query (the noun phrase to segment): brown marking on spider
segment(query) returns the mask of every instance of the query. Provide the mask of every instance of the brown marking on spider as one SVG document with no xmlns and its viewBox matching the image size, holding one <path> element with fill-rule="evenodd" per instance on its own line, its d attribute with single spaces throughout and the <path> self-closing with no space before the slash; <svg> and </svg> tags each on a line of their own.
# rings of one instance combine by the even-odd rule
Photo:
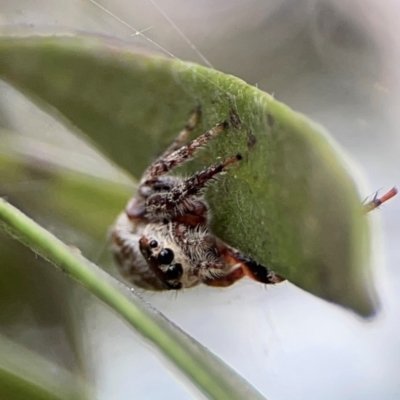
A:
<svg viewBox="0 0 400 400">
<path fill-rule="evenodd" d="M 210 216 L 209 207 L 204 198 L 204 191 L 217 175 L 242 159 L 240 154 L 230 157 L 203 170 L 186 179 L 166 174 L 177 166 L 192 158 L 199 147 L 203 146 L 214 137 L 226 131 L 229 126 L 228 122 L 219 123 L 202 135 L 186 144 L 190 132 L 195 128 L 201 112 L 197 108 L 191 115 L 187 124 L 167 150 L 148 167 L 141 179 L 137 195 L 129 201 L 124 212 L 120 214 L 112 230 L 112 249 L 121 273 L 127 280 L 136 285 L 151 290 L 176 290 L 192 287 L 202 283 L 210 286 L 221 287 L 229 286 L 245 276 L 266 284 L 273 284 L 283 281 L 281 277 L 217 238 L 210 230 Z M 237 114 L 231 110 L 230 124 L 236 128 L 241 124 Z"/>
<path fill-rule="evenodd" d="M 274 126 L 275 122 L 275 120 L 273 116 L 269 113 L 267 115 L 267 122 L 270 128 L 272 128 Z"/>
</svg>

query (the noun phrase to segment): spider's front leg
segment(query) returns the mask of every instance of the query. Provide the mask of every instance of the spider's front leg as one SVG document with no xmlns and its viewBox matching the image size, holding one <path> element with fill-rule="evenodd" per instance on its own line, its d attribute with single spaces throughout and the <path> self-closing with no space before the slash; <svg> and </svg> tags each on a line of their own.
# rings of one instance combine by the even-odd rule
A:
<svg viewBox="0 0 400 400">
<path fill-rule="evenodd" d="M 218 239 L 217 240 L 217 247 L 221 257 L 225 262 L 226 264 L 231 266 L 231 269 L 226 273 L 220 276 L 210 277 L 206 278 L 203 282 L 209 286 L 220 287 L 225 287 L 231 285 L 245 276 L 264 284 L 275 284 L 284 281 L 285 279 L 268 268 L 260 264 Z"/>
<path fill-rule="evenodd" d="M 202 282 L 208 286 L 217 287 L 226 287 L 230 286 L 245 276 L 244 270 L 240 266 L 236 266 L 228 272 L 226 272 L 223 274 L 212 276 L 207 276 L 203 278 Z"/>
<path fill-rule="evenodd" d="M 152 193 L 170 189 L 173 185 L 177 183 L 176 180 L 161 176 L 157 176 L 154 172 L 155 166 L 163 164 L 164 160 L 168 159 L 172 153 L 182 147 L 187 140 L 190 134 L 195 128 L 198 123 L 201 113 L 200 109 L 198 106 L 191 114 L 183 129 L 179 133 L 172 144 L 146 169 L 142 176 L 138 190 L 138 194 L 129 201 L 125 210 L 129 218 L 135 220 L 144 220 L 145 212 L 145 201 Z"/>
<path fill-rule="evenodd" d="M 146 210 L 146 200 L 150 197 L 160 192 L 167 192 L 180 183 L 181 179 L 169 176 L 164 176 L 167 172 L 191 158 L 197 149 L 208 142 L 212 138 L 224 130 L 228 127 L 228 122 L 217 123 L 214 127 L 186 145 L 182 145 L 191 131 L 196 127 L 200 114 L 199 108 L 191 116 L 185 127 L 179 134 L 173 143 L 145 172 L 142 177 L 138 190 L 138 195 L 130 200 L 126 208 L 126 212 L 129 218 L 135 220 L 146 220 L 146 218 L 152 219 L 153 215 Z M 204 214 L 206 210 L 203 203 L 198 203 L 195 207 L 197 215 Z M 153 216 L 157 217 L 157 213 Z"/>
<path fill-rule="evenodd" d="M 202 171 L 197 173 L 174 187 L 169 191 L 159 193 L 155 193 L 147 198 L 145 206 L 146 214 L 150 218 L 172 218 L 180 222 L 184 222 L 191 226 L 202 225 L 206 222 L 205 218 L 206 206 L 201 197 L 208 182 L 214 178 L 217 174 L 222 172 L 228 166 L 242 159 L 242 155 L 238 154 L 236 156 L 229 158 L 222 162 L 214 165 Z"/>
<path fill-rule="evenodd" d="M 168 154 L 166 156 L 162 156 L 155 161 L 146 171 L 142 177 L 140 185 L 143 186 L 150 186 L 161 176 L 167 173 L 172 169 L 177 166 L 192 158 L 196 150 L 207 143 L 210 139 L 226 129 L 229 125 L 228 122 L 223 122 L 217 124 L 211 129 L 187 144 L 169 153 L 169 148 L 164 154 Z M 173 149 L 180 143 L 179 137 L 170 148 Z"/>
<path fill-rule="evenodd" d="M 201 115 L 200 107 L 197 107 L 191 114 L 183 129 L 179 133 L 172 144 L 151 164 L 143 174 L 142 179 L 143 183 L 147 180 L 151 179 L 154 173 L 152 170 L 154 165 L 161 163 L 172 153 L 182 147 L 188 139 L 190 133 L 194 130 L 197 125 Z"/>
</svg>

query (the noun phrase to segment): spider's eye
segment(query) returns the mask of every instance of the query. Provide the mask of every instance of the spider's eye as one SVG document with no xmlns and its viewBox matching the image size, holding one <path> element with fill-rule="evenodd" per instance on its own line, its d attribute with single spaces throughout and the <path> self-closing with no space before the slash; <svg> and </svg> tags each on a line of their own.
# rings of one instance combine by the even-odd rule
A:
<svg viewBox="0 0 400 400">
<path fill-rule="evenodd" d="M 182 276 L 183 272 L 183 269 L 181 264 L 180 263 L 176 263 L 168 267 L 168 268 L 165 272 L 165 278 L 168 280 L 174 280 L 178 279 Z"/>
<path fill-rule="evenodd" d="M 174 258 L 174 254 L 172 250 L 168 248 L 166 248 L 162 250 L 161 251 L 159 254 L 157 259 L 160 264 L 165 265 L 171 264 Z"/>
<path fill-rule="evenodd" d="M 150 248 L 156 248 L 158 246 L 158 242 L 155 240 L 151 240 L 149 244 Z"/>
</svg>

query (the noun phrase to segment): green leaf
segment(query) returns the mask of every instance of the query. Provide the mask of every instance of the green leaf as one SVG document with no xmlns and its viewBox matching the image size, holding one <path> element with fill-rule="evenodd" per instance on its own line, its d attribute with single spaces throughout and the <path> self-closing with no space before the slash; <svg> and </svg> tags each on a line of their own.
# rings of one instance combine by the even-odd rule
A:
<svg viewBox="0 0 400 400">
<path fill-rule="evenodd" d="M 217 138 L 198 155 L 196 161 L 185 166 L 184 171 L 189 172 L 214 162 L 217 157 L 227 157 L 240 152 L 245 158 L 210 188 L 208 195 L 214 217 L 212 229 L 226 241 L 287 278 L 300 287 L 323 298 L 352 308 L 363 315 L 370 315 L 376 308 L 376 299 L 369 272 L 368 228 L 354 184 L 340 152 L 323 129 L 266 94 L 236 78 L 192 64 L 131 52 L 127 46 L 115 40 L 97 37 L 68 35 L 64 36 L 1 37 L 0 42 L 0 77 L 63 120 L 73 129 L 85 133 L 92 142 L 116 163 L 138 177 L 154 156 L 167 146 L 186 121 L 188 113 L 196 105 L 201 105 L 203 117 L 196 135 L 225 119 L 231 120 L 231 129 Z"/>
<path fill-rule="evenodd" d="M 54 236 L 2 199 L 0 199 L 0 226 L 22 242 L 68 274 L 115 311 L 121 317 L 146 338 L 152 342 L 196 384 L 205 394 L 214 399 L 264 399 L 259 393 L 225 364 L 194 340 L 181 331 L 174 325 L 140 298 L 137 294 L 76 253 Z"/>
</svg>

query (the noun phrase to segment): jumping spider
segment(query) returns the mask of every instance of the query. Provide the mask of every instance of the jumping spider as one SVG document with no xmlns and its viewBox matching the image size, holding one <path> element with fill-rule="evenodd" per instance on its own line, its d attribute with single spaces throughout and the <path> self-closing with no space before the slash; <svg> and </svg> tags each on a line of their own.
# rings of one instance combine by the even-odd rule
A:
<svg viewBox="0 0 400 400">
<path fill-rule="evenodd" d="M 189 288 L 202 283 L 210 286 L 221 287 L 229 286 L 244 276 L 248 276 L 262 283 L 271 284 L 281 282 L 283 278 L 251 259 L 213 235 L 209 228 L 209 207 L 204 198 L 205 188 L 215 175 L 224 171 L 226 167 L 237 162 L 242 158 L 240 154 L 205 169 L 186 179 L 165 175 L 175 167 L 192 158 L 196 150 L 207 143 L 210 139 L 227 129 L 228 122 L 219 123 L 199 137 L 184 145 L 190 133 L 195 127 L 199 118 L 198 109 L 191 116 L 185 127 L 166 151 L 147 168 L 141 179 L 137 195 L 129 201 L 124 212 L 120 214 L 112 230 L 112 249 L 122 275 L 129 281 L 142 288 L 153 290 L 160 290 Z"/>
</svg>

